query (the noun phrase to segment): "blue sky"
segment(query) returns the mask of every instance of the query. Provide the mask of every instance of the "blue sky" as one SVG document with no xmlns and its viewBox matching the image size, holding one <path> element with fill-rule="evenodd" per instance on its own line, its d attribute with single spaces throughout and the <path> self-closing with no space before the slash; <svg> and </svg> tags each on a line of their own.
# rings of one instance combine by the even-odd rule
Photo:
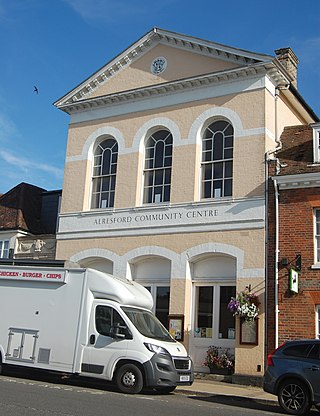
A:
<svg viewBox="0 0 320 416">
<path fill-rule="evenodd" d="M 52 104 L 155 26 L 169 30 L 256 52 L 273 55 L 275 49 L 290 46 L 299 58 L 298 87 L 300 93 L 315 112 L 320 117 L 319 91 L 320 87 L 320 1 L 316 0 L 242 0 L 229 0 L 225 2 L 214 0 L 193 1 L 185 0 L 165 0 L 154 2 L 138 0 L 0 0 L 0 51 L 1 55 L 0 76 L 0 193 L 4 193 L 21 182 L 26 182 L 49 190 L 62 188 L 63 173 L 69 117 L 56 108 Z M 35 84 L 39 91 L 38 95 L 34 91 Z"/>
</svg>

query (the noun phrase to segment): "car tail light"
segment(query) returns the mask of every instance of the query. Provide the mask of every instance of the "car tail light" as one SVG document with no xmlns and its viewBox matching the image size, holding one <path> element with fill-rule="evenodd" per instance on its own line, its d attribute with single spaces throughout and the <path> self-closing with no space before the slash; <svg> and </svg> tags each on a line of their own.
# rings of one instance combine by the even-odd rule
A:
<svg viewBox="0 0 320 416">
<path fill-rule="evenodd" d="M 277 351 L 285 344 L 283 344 L 281 345 L 274 350 L 271 354 L 268 354 L 267 359 L 267 365 L 273 367 L 274 365 L 273 356 L 275 355 L 276 351 Z"/>
<path fill-rule="evenodd" d="M 272 353 L 268 355 L 267 358 L 267 365 L 270 367 L 274 366 L 274 363 L 272 359 L 273 355 L 273 353 Z"/>
</svg>

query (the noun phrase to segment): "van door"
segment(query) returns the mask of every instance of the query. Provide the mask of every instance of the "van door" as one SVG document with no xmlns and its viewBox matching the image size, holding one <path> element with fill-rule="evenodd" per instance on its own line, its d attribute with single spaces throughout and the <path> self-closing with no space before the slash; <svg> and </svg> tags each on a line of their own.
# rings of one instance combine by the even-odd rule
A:
<svg viewBox="0 0 320 416">
<path fill-rule="evenodd" d="M 96 302 L 93 305 L 89 327 L 88 342 L 84 350 L 81 369 L 83 375 L 94 376 L 100 378 L 105 378 L 111 380 L 114 367 L 118 360 L 126 357 L 127 353 L 127 349 L 128 339 L 133 339 L 124 320 L 120 315 L 118 311 L 111 306 L 103 305 Z"/>
</svg>

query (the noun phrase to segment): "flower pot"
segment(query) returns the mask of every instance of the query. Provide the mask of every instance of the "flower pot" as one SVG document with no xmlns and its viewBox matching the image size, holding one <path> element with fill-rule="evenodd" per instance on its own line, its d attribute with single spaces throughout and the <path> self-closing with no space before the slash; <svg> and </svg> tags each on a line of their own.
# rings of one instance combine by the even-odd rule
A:
<svg viewBox="0 0 320 416">
<path fill-rule="evenodd" d="M 231 375 L 232 373 L 232 369 L 228 368 L 212 367 L 210 367 L 210 374 L 227 375 Z"/>
</svg>

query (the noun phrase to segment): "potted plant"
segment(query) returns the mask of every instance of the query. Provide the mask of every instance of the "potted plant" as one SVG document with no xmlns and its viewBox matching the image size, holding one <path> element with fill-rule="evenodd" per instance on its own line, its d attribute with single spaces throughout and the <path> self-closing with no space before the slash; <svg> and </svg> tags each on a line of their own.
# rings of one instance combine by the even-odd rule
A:
<svg viewBox="0 0 320 416">
<path fill-rule="evenodd" d="M 207 352 L 206 358 L 203 365 L 209 367 L 210 373 L 217 374 L 232 374 L 234 371 L 234 356 L 229 353 L 229 349 L 224 349 L 220 347 L 210 346 Z"/>
<path fill-rule="evenodd" d="M 227 307 L 229 311 L 233 313 L 234 316 L 238 316 L 242 318 L 248 322 L 253 322 L 258 317 L 259 311 L 259 307 L 260 303 L 257 294 L 253 293 L 247 288 L 246 289 L 238 293 L 237 297 L 235 298 L 232 297 Z"/>
</svg>

